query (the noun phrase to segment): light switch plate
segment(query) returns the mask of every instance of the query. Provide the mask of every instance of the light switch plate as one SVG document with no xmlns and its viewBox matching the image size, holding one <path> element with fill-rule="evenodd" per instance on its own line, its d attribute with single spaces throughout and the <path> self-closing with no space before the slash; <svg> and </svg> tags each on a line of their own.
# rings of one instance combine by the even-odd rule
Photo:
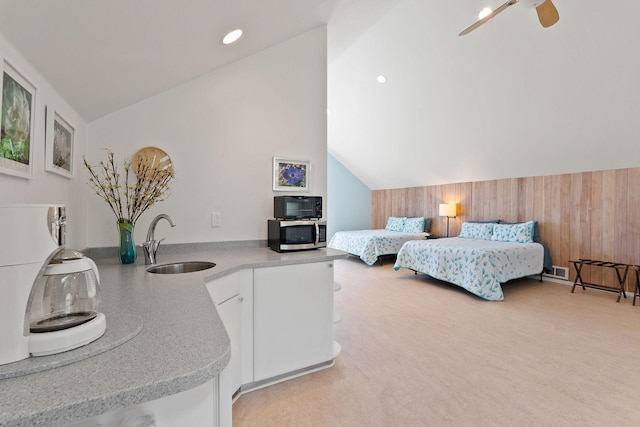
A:
<svg viewBox="0 0 640 427">
<path fill-rule="evenodd" d="M 222 222 L 221 213 L 219 212 L 215 212 L 211 213 L 211 227 L 221 227 L 221 220 Z"/>
</svg>

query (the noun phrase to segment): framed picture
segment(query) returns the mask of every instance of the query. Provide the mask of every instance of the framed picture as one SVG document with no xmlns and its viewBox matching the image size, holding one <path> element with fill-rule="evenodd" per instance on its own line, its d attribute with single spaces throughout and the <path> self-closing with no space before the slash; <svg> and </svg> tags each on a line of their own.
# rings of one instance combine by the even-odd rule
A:
<svg viewBox="0 0 640 427">
<path fill-rule="evenodd" d="M 273 162 L 273 191 L 309 191 L 310 162 L 306 161 L 288 160 L 274 157 Z"/>
<path fill-rule="evenodd" d="M 34 116 L 36 88 L 23 76 L 8 63 L 4 60 L 0 77 L 2 90 L 0 101 L 1 119 L 0 126 L 0 173 L 8 174 L 25 178 L 31 178 L 33 166 L 33 152 Z"/>
<path fill-rule="evenodd" d="M 74 169 L 73 161 L 74 157 L 74 128 L 52 108 L 46 107 L 46 131 L 45 129 L 46 141 L 45 170 L 62 175 L 69 178 L 73 177 Z"/>
</svg>

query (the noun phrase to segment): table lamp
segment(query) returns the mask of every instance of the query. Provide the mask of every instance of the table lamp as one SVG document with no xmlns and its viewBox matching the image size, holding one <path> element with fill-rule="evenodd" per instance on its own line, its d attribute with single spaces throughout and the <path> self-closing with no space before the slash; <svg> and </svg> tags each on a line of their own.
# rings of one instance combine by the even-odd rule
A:
<svg viewBox="0 0 640 427">
<path fill-rule="evenodd" d="M 449 224 L 450 218 L 455 218 L 457 214 L 457 203 L 443 203 L 439 205 L 439 216 L 447 217 L 447 228 L 446 237 L 449 237 Z"/>
</svg>

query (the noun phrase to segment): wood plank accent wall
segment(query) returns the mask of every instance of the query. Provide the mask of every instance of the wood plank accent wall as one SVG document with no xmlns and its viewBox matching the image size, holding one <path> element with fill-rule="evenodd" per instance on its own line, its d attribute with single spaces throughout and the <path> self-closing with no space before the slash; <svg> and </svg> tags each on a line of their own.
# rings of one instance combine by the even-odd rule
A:
<svg viewBox="0 0 640 427">
<path fill-rule="evenodd" d="M 459 204 L 459 217 L 450 220 L 450 236 L 458 235 L 463 221 L 499 219 L 510 222 L 535 220 L 539 222 L 541 240 L 549 246 L 554 265 L 569 268 L 571 281 L 575 278 L 574 268 L 568 261 L 583 258 L 603 260 L 640 265 L 640 168 L 632 168 L 568 174 L 460 183 L 410 188 L 376 190 L 372 191 L 372 229 L 385 228 L 388 216 L 422 216 L 432 218 L 431 233 L 442 236 L 446 235 L 446 218 L 437 216 L 439 203 L 455 202 Z M 615 272 L 610 269 L 590 268 L 584 267 L 583 280 L 613 285 Z M 629 274 L 626 285 L 628 291 L 633 292 L 635 285 L 634 275 Z"/>
</svg>

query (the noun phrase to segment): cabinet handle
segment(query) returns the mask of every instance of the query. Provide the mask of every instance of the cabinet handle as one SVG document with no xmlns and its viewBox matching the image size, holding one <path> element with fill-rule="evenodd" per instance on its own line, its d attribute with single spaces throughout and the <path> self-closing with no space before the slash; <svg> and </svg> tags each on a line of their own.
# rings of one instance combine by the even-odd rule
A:
<svg viewBox="0 0 640 427">
<path fill-rule="evenodd" d="M 244 299 L 242 298 L 244 297 L 239 297 L 238 300 L 241 304 L 242 303 Z"/>
</svg>

